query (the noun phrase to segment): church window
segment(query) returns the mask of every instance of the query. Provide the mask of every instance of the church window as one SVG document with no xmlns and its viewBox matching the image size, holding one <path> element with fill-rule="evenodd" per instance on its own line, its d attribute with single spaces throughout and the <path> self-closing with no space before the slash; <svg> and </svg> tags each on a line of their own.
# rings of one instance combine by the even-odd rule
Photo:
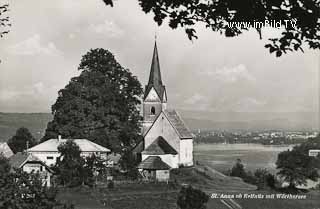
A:
<svg viewBox="0 0 320 209">
<path fill-rule="evenodd" d="M 152 106 L 151 109 L 150 113 L 151 111 L 151 115 L 155 115 L 155 107 Z"/>
</svg>

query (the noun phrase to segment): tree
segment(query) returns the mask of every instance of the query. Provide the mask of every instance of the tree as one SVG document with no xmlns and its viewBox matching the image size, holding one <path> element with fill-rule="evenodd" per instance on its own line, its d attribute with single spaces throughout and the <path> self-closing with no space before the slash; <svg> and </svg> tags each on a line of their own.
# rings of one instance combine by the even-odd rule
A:
<svg viewBox="0 0 320 209">
<path fill-rule="evenodd" d="M 27 149 L 27 146 L 31 147 L 37 144 L 35 139 L 27 128 L 23 127 L 22 127 L 18 129 L 17 129 L 16 133 L 13 137 L 8 140 L 8 145 L 14 153 L 21 152 Z"/>
<path fill-rule="evenodd" d="M 10 169 L 10 165 L 8 160 L 4 155 L 3 156 L 1 152 L 0 154 L 0 178 L 1 180 L 1 176 L 7 173 L 9 173 Z"/>
<path fill-rule="evenodd" d="M 258 189 L 263 189 L 267 187 L 272 188 L 276 187 L 275 186 L 275 179 L 274 175 L 270 174 L 267 169 L 257 169 L 254 173 L 254 175 L 256 182 L 255 184 L 257 185 Z"/>
<path fill-rule="evenodd" d="M 35 208 L 44 209 L 57 209 L 61 208 L 70 209 L 74 207 L 71 205 L 68 206 L 63 204 L 56 200 L 57 189 L 53 187 L 48 188 L 43 182 L 41 177 L 39 173 L 27 173 L 19 169 L 15 169 L 12 173 L 11 167 L 8 160 L 4 157 L 0 155 L 0 209 L 6 209 L 10 208 L 14 209 L 18 208 L 31 209 Z"/>
<path fill-rule="evenodd" d="M 230 176 L 234 176 L 236 177 L 245 178 L 247 176 L 245 171 L 244 168 L 243 163 L 242 165 L 241 159 L 237 159 L 236 163 L 235 164 L 232 168 L 230 174 Z"/>
<path fill-rule="evenodd" d="M 277 169 L 281 169 L 280 170 L 277 174 L 281 177 L 287 182 L 289 183 L 289 188 L 295 189 L 297 185 L 306 185 L 307 181 L 305 180 L 310 179 L 316 181 L 319 176 L 315 167 L 315 158 L 313 157 L 309 157 L 308 155 L 297 149 L 294 149 L 290 151 L 290 150 L 279 153 L 278 158 L 276 163 L 277 167 Z"/>
<path fill-rule="evenodd" d="M 9 23 L 9 18 L 8 16 L 4 16 L 9 10 L 8 11 L 9 5 L 7 4 L 4 4 L 0 5 L 0 38 L 4 37 L 5 34 L 9 33 L 9 30 L 7 28 L 11 26 L 10 21 Z M 1 64 L 1 59 L 0 62 Z"/>
<path fill-rule="evenodd" d="M 61 154 L 60 159 L 57 163 L 54 170 L 58 171 L 57 172 L 58 179 L 59 183 L 65 186 L 71 187 L 80 185 L 84 183 L 89 175 L 90 174 L 86 173 L 87 169 L 85 167 L 85 161 L 81 156 L 81 151 L 78 145 L 73 142 L 75 141 L 69 140 L 68 141 L 58 146 L 58 150 Z"/>
<path fill-rule="evenodd" d="M 318 0 L 295 1 L 279 0 L 261 0 L 257 1 L 247 0 L 238 1 L 232 0 L 183 0 L 167 0 L 163 1 L 151 0 L 137 0 L 145 13 L 154 13 L 154 21 L 160 26 L 166 19 L 171 28 L 175 29 L 179 27 L 184 28 L 187 35 L 190 40 L 197 38 L 195 27 L 196 23 L 200 23 L 213 31 L 222 33 L 227 37 L 237 36 L 250 28 L 257 22 L 265 23 L 267 21 L 282 21 L 282 24 L 287 24 L 287 27 L 279 29 L 282 30 L 281 36 L 269 39 L 270 42 L 264 46 L 269 49 L 270 53 L 276 52 L 277 58 L 288 51 L 299 50 L 303 51 L 302 45 L 307 44 L 310 49 L 320 49 L 320 5 Z M 261 39 L 262 34 L 261 30 L 262 24 L 256 24 L 256 29 Z M 103 0 L 106 5 L 113 6 L 113 0 Z M 247 23 L 252 24 L 234 24 L 232 23 Z"/>
<path fill-rule="evenodd" d="M 180 209 L 206 209 L 206 203 L 208 202 L 209 198 L 209 196 L 200 190 L 192 188 L 193 187 L 190 186 L 186 187 L 182 187 L 178 195 L 177 205 L 178 205 Z"/>
<path fill-rule="evenodd" d="M 110 148 L 112 151 L 121 152 L 122 148 L 134 146 L 136 142 L 140 140 L 140 123 L 141 118 L 138 106 L 140 102 L 139 98 L 142 94 L 142 89 L 137 77 L 133 76 L 129 70 L 124 68 L 118 63 L 110 52 L 104 49 L 93 49 L 84 55 L 78 68 L 81 73 L 78 77 L 74 77 L 65 88 L 59 91 L 59 95 L 55 103 L 52 107 L 53 120 L 48 123 L 45 135 L 42 141 L 60 135 L 70 138 L 86 138 L 101 145 Z"/>
</svg>

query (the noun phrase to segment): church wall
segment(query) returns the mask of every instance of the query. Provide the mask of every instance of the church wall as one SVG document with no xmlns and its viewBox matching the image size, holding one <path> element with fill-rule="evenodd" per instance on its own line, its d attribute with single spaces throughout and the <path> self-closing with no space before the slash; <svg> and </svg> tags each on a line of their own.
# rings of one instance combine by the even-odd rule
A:
<svg viewBox="0 0 320 209">
<path fill-rule="evenodd" d="M 147 148 L 158 136 L 162 136 L 179 154 L 180 148 L 180 139 L 178 135 L 175 130 L 170 123 L 164 113 L 161 113 L 160 115 L 154 123 L 154 124 L 148 132 L 146 136 L 145 137 L 145 148 Z"/>
<path fill-rule="evenodd" d="M 180 141 L 180 160 L 180 164 L 182 164 L 186 166 L 192 166 L 193 164 L 193 139 L 185 139 Z"/>
<path fill-rule="evenodd" d="M 178 168 L 179 164 L 179 156 L 177 155 L 165 154 L 167 155 L 144 155 L 143 153 L 142 157 L 142 161 L 146 159 L 147 157 L 152 156 L 159 156 L 163 162 L 164 162 L 170 166 L 172 168 Z"/>
</svg>

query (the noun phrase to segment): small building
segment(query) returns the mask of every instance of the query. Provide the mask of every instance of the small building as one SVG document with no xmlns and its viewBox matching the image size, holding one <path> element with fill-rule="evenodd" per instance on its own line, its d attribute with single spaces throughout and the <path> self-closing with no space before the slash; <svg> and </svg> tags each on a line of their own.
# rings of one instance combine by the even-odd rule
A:
<svg viewBox="0 0 320 209">
<path fill-rule="evenodd" d="M 44 184 L 46 184 L 49 188 L 51 185 L 51 181 L 53 173 L 53 171 L 43 162 L 38 158 L 29 153 L 25 153 L 19 152 L 9 158 L 9 162 L 11 166 L 12 170 L 10 171 L 14 172 L 14 169 L 21 169 L 26 172 L 28 173 L 35 172 L 35 173 L 39 172 L 40 176 L 42 179 Z"/>
<path fill-rule="evenodd" d="M 163 162 L 159 156 L 149 156 L 136 167 L 140 170 L 139 171 L 145 180 L 152 181 L 169 181 L 170 177 L 170 166 L 164 162 Z"/>
<path fill-rule="evenodd" d="M 60 158 L 60 154 L 58 150 L 59 145 L 66 142 L 70 139 L 61 139 L 61 137 L 58 137 L 58 139 L 50 139 L 35 146 L 29 149 L 28 148 L 28 152 L 37 157 L 42 161 L 46 163 L 46 165 L 51 166 L 56 164 L 57 160 L 61 159 Z M 104 159 L 107 159 L 107 155 L 112 152 L 109 149 L 95 143 L 89 140 L 85 139 L 71 139 L 72 140 L 78 145 L 81 151 L 81 156 L 84 157 L 90 156 L 94 154 L 97 156 L 99 156 Z"/>
<path fill-rule="evenodd" d="M 4 157 L 8 158 L 12 156 L 14 154 L 10 148 L 7 143 L 0 143 L 0 155 L 1 153 Z"/>
<path fill-rule="evenodd" d="M 309 156 L 312 157 L 318 157 L 316 156 L 320 155 L 320 149 L 313 149 L 309 150 Z"/>
</svg>

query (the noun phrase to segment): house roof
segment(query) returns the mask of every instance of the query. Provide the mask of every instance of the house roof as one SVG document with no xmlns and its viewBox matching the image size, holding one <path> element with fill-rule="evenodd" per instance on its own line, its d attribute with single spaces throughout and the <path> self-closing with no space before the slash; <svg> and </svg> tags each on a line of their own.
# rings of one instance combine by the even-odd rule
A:
<svg viewBox="0 0 320 209">
<path fill-rule="evenodd" d="M 158 136 L 156 140 L 151 143 L 142 153 L 142 154 L 155 155 L 173 154 L 174 155 L 178 154 L 178 152 L 170 145 L 168 143 L 162 136 Z"/>
<path fill-rule="evenodd" d="M 10 165 L 14 168 L 20 168 L 27 162 L 38 162 L 42 164 L 44 164 L 40 159 L 33 155 L 29 153 L 23 152 L 19 152 L 9 158 L 9 161 Z"/>
<path fill-rule="evenodd" d="M 3 154 L 4 156 L 4 157 L 8 158 L 12 156 L 14 154 L 10 148 L 7 143 L 0 143 L 0 154 Z"/>
<path fill-rule="evenodd" d="M 153 55 L 150 72 L 148 84 L 145 89 L 145 91 L 144 98 L 145 100 L 149 93 L 152 88 L 153 87 L 157 93 L 161 101 L 163 101 L 164 91 L 165 93 L 165 87 L 162 82 L 160 67 L 158 52 L 157 47 L 156 41 L 154 47 Z"/>
<path fill-rule="evenodd" d="M 69 139 L 50 139 L 29 149 L 27 150 L 30 152 L 58 152 L 58 146 L 63 143 L 64 143 Z M 86 139 L 72 139 L 79 147 L 82 152 L 105 152 L 103 153 L 110 152 L 110 150 L 109 149 L 95 143 Z"/>
<path fill-rule="evenodd" d="M 149 156 L 136 167 L 140 169 L 151 170 L 169 170 L 171 167 L 169 165 L 162 161 L 160 157 L 158 156 Z"/>
</svg>

